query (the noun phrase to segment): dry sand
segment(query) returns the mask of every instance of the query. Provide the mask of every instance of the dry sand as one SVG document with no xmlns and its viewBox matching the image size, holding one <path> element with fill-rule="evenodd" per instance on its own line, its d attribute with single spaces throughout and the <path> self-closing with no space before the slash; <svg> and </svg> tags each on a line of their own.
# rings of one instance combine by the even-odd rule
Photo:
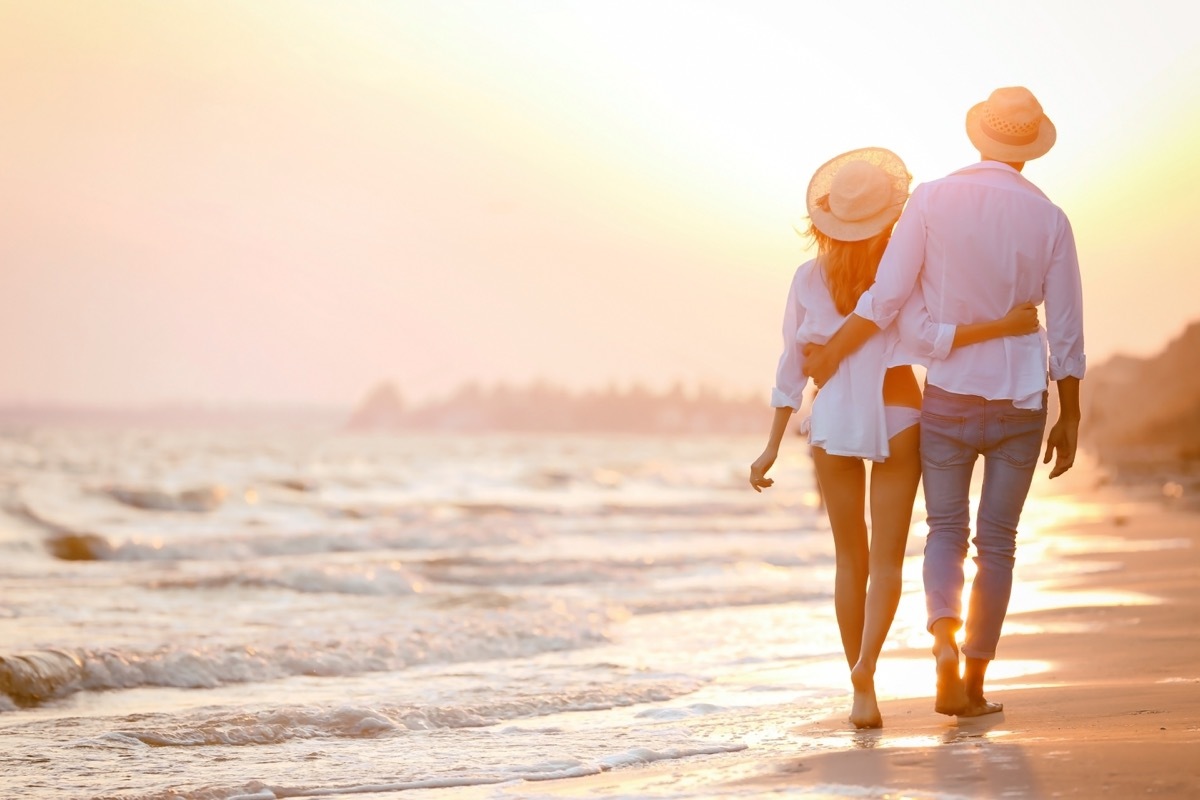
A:
<svg viewBox="0 0 1200 800">
<path fill-rule="evenodd" d="M 880 702 L 886 726 L 880 731 L 853 732 L 841 717 L 796 728 L 797 750 L 789 759 L 756 759 L 753 747 L 740 753 L 618 769 L 589 777 L 493 787 L 491 797 L 634 797 L 665 794 L 680 797 L 958 798 L 1148 797 L 1200 799 L 1200 512 L 1144 493 L 1138 505 L 1128 505 L 1129 492 L 1109 489 L 1115 504 L 1105 520 L 1080 524 L 1080 534 L 1128 539 L 1132 551 L 1103 555 L 1114 568 L 1069 579 L 1064 588 L 1089 592 L 1135 592 L 1158 598 L 1158 603 L 1075 607 L 1009 615 L 1011 620 L 1044 632 L 1005 636 L 999 657 L 1047 661 L 1052 668 L 1034 677 L 989 682 L 988 698 L 1005 704 L 1003 713 L 962 721 L 933 713 L 931 696 Z M 896 656 L 929 657 L 923 652 L 886 653 L 880 669 Z M 1155 542 L 1175 539 L 1175 547 L 1158 548 Z M 929 656 L 931 688 L 934 664 Z"/>
</svg>

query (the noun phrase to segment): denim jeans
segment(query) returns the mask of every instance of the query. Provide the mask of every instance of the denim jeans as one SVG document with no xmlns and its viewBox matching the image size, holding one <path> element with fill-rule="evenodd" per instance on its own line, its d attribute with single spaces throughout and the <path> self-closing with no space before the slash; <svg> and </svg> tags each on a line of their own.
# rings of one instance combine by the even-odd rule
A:
<svg viewBox="0 0 1200 800">
<path fill-rule="evenodd" d="M 977 572 L 972 584 L 962 652 L 970 657 L 993 660 L 1010 597 L 1019 518 L 1034 475 L 1047 418 L 1045 397 L 1040 410 L 1018 409 L 1010 401 L 955 394 L 927 384 L 921 413 L 921 449 L 924 491 L 929 529 L 924 551 L 923 574 L 929 626 L 939 619 L 950 618 L 962 622 L 962 597 L 964 586 L 964 566 L 970 532 L 970 488 L 973 469 L 979 455 L 984 456 L 984 473 L 976 523 L 975 543 Z"/>
</svg>

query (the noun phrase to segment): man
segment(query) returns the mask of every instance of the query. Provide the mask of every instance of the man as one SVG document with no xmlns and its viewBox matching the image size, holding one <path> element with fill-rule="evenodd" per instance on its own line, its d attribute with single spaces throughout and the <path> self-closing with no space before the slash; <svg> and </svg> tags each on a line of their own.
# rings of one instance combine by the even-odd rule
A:
<svg viewBox="0 0 1200 800">
<path fill-rule="evenodd" d="M 1084 374 L 1081 282 L 1073 234 L 1067 216 L 1020 173 L 1025 163 L 1045 154 L 1055 142 L 1056 130 L 1032 92 L 1023 87 L 1004 87 L 968 111 L 966 133 L 982 158 L 979 162 L 916 188 L 897 224 L 874 283 L 828 345 L 807 350 L 805 372 L 820 386 L 830 378 L 843 358 L 900 315 L 901 335 L 924 342 L 931 360 L 921 414 L 922 471 L 929 528 L 923 573 L 937 675 L 936 711 L 949 715 L 976 716 L 1003 710 L 983 697 L 984 676 L 995 652 L 1010 597 L 1018 521 L 1033 477 L 1046 421 L 1047 349 L 1049 378 L 1057 383 L 1060 415 L 1047 437 L 1044 464 L 1055 458 L 1051 479 L 1065 473 L 1074 462 L 1080 418 L 1079 383 Z M 955 325 L 999 318 L 1011 307 L 1024 302 L 1045 305 L 1046 331 L 1021 337 L 998 338 L 950 351 Z M 985 464 L 975 535 L 977 574 L 972 584 L 963 645 L 966 669 L 961 675 L 957 634 L 963 623 L 964 562 L 970 533 L 969 492 L 973 467 L 980 454 Z M 906 303 L 914 289 L 922 294 L 927 317 L 909 313 L 920 302 Z"/>
</svg>

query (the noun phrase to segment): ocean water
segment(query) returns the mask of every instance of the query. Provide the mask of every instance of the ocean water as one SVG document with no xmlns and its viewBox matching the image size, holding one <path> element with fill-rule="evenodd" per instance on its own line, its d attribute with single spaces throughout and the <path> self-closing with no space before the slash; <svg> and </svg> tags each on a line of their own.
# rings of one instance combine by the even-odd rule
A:
<svg viewBox="0 0 1200 800">
<path fill-rule="evenodd" d="M 457 787 L 513 787 L 515 782 L 584 775 L 657 761 L 717 759 L 752 748 L 765 757 L 795 751 L 803 724 L 848 708 L 848 683 L 832 609 L 833 549 L 803 441 L 786 441 L 773 489 L 758 495 L 747 486 L 748 465 L 761 449 L 762 437 L 354 436 L 317 431 L 187 432 L 31 429 L 0 435 L 0 797 L 271 799 L 302 796 L 444 796 Z M 919 579 L 923 526 L 918 502 L 903 602 L 887 648 L 925 647 Z M 1049 495 L 1032 501 L 1045 533 L 1032 548 L 1054 548 L 1056 522 L 1088 512 L 1075 498 Z M 885 660 L 881 697 L 928 691 L 928 666 Z"/>
</svg>

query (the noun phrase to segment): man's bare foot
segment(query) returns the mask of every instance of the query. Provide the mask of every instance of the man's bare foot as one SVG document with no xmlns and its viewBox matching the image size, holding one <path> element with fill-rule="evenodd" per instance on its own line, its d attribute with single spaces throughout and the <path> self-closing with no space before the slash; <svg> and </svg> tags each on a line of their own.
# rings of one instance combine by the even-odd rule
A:
<svg viewBox="0 0 1200 800">
<path fill-rule="evenodd" d="M 959 671 L 959 654 L 955 645 L 948 644 L 935 644 L 933 651 L 936 660 L 937 682 L 937 689 L 934 708 L 937 713 L 954 716 L 962 714 L 969 705 L 965 686 Z"/>
<path fill-rule="evenodd" d="M 966 690 L 967 704 L 964 710 L 959 712 L 958 716 L 965 717 L 974 717 L 997 713 L 1003 710 L 1003 705 L 999 703 L 989 703 L 984 696 L 984 684 L 986 672 L 990 660 L 974 658 L 967 656 L 964 670 L 963 681 Z"/>
<path fill-rule="evenodd" d="M 963 717 L 976 717 L 996 713 L 1003 711 L 1003 704 L 988 701 L 982 697 L 969 698 L 966 705 L 963 710 L 959 711 L 956 716 Z"/>
<path fill-rule="evenodd" d="M 856 666 L 851 671 L 851 679 L 854 689 L 854 695 L 853 704 L 849 719 L 857 729 L 874 728 L 882 727 L 882 720 L 877 701 L 872 674 L 866 667 Z"/>
</svg>

